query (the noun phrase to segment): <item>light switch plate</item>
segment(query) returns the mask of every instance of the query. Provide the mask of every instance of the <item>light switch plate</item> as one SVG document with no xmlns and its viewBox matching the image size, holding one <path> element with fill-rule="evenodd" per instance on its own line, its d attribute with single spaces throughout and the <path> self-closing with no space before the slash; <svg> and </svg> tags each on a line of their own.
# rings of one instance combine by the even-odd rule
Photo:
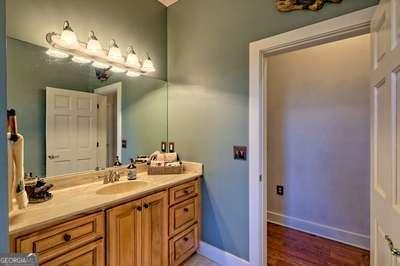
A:
<svg viewBox="0 0 400 266">
<path fill-rule="evenodd" d="M 234 146 L 233 149 L 233 156 L 234 160 L 247 160 L 247 146 Z"/>
<path fill-rule="evenodd" d="M 168 151 L 171 153 L 175 152 L 175 142 L 169 142 L 168 147 Z"/>
</svg>

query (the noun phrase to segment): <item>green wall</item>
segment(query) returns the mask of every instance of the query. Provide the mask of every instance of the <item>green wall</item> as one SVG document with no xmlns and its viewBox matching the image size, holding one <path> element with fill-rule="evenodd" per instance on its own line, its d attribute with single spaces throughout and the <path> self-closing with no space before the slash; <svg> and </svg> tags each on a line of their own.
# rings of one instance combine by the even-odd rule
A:
<svg viewBox="0 0 400 266">
<path fill-rule="evenodd" d="M 8 234 L 3 232 L 8 232 L 8 198 L 7 157 L 7 149 L 6 138 L 2 137 L 0 140 L 0 157 L 2 158 L 0 161 L 0 231 L 1 232 L 0 236 L 0 252 L 5 253 L 9 250 Z M 7 93 L 6 86 L 6 44 L 5 21 L 5 11 L 4 0 L 0 0 L 0 115 L 0 135 L 5 137 L 6 129 L 6 97 Z"/>
<path fill-rule="evenodd" d="M 169 139 L 176 142 L 176 147 L 184 159 L 203 162 L 205 166 L 203 190 L 202 240 L 212 245 L 245 259 L 249 258 L 248 177 L 248 162 L 234 161 L 232 157 L 232 146 L 239 144 L 248 145 L 248 125 L 249 43 L 264 38 L 371 6 L 377 4 L 377 0 L 347 0 L 340 4 L 327 4 L 320 12 L 301 11 L 289 13 L 279 13 L 275 8 L 273 0 L 201 0 L 181 0 L 168 8 L 168 67 L 169 95 Z"/>
</svg>

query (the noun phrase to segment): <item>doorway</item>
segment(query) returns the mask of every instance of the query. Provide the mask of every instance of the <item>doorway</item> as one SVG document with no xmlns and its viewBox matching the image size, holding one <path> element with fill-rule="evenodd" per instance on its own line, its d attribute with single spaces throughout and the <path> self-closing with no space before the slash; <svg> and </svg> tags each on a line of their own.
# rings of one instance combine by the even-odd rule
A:
<svg viewBox="0 0 400 266">
<path fill-rule="evenodd" d="M 249 265 L 266 265 L 267 260 L 262 256 L 267 254 L 267 244 L 266 209 L 265 202 L 267 201 L 268 193 L 266 186 L 268 183 L 266 179 L 269 165 L 265 163 L 267 156 L 267 121 L 264 115 L 267 107 L 267 102 L 265 86 L 268 77 L 265 76 L 264 66 L 265 56 L 270 56 L 278 54 L 301 49 L 369 33 L 372 17 L 375 11 L 376 7 L 372 7 L 311 25 L 251 43 L 249 53 L 249 89 L 249 198 Z"/>
<path fill-rule="evenodd" d="M 345 265 L 369 265 L 370 219 L 370 77 L 371 62 L 370 33 L 299 50 L 268 56 L 265 61 L 267 96 L 267 109 L 265 115 L 267 123 L 267 146 L 268 154 L 265 164 L 269 166 L 266 178 L 267 198 L 266 206 L 268 263 L 273 266 L 283 263 L 326 265 L 330 264 Z"/>
</svg>

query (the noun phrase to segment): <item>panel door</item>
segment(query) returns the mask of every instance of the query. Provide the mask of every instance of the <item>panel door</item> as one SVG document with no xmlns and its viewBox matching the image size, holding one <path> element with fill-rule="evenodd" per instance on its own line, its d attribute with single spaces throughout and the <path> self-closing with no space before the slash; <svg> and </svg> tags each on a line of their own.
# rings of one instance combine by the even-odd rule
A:
<svg viewBox="0 0 400 266">
<path fill-rule="evenodd" d="M 398 149 L 400 142 L 400 21 L 400 0 L 381 0 L 372 21 L 371 32 L 373 49 L 372 60 L 372 91 L 371 100 L 372 104 L 371 113 L 371 264 L 377 266 L 389 266 L 400 265 L 400 258 L 395 256 L 395 250 L 391 248 L 390 242 L 396 247 L 400 247 L 400 163 L 400 149 Z"/>
<path fill-rule="evenodd" d="M 141 243 L 142 225 L 141 221 L 142 211 L 141 200 L 137 200 L 111 209 L 107 211 L 107 265 L 114 266 L 141 266 L 141 253 L 142 247 Z"/>
<path fill-rule="evenodd" d="M 52 176 L 75 172 L 95 169 L 97 165 L 97 98 L 94 94 L 75 91 L 51 88 L 46 88 L 46 154 L 47 158 L 46 163 L 46 176 Z"/>
<path fill-rule="evenodd" d="M 143 241 L 142 258 L 143 266 L 168 266 L 168 196 L 167 192 L 161 192 L 147 197 L 143 199 L 143 203 L 142 232 Z"/>
</svg>

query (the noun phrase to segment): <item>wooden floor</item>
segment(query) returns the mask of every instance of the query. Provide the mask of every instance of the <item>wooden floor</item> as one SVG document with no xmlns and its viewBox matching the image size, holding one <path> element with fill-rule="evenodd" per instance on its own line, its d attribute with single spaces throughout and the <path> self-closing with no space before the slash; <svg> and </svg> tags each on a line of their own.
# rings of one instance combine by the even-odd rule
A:
<svg viewBox="0 0 400 266">
<path fill-rule="evenodd" d="M 268 223 L 267 238 L 268 251 L 267 256 L 268 265 L 275 266 L 310 265 L 339 265 L 343 266 L 350 265 L 355 265 L 359 266 L 364 265 L 369 265 L 369 251 L 364 250 L 316 236 L 280 226 L 274 224 Z"/>
</svg>

